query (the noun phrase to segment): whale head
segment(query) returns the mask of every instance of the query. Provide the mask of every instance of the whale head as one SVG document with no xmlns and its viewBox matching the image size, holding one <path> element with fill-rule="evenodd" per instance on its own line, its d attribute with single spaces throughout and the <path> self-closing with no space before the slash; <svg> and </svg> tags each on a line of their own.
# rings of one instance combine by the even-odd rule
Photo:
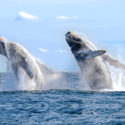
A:
<svg viewBox="0 0 125 125">
<path fill-rule="evenodd" d="M 2 38 L 0 38 L 0 54 L 6 57 L 7 57 L 6 46 L 5 40 Z"/>
<path fill-rule="evenodd" d="M 72 52 L 77 60 L 81 60 L 92 59 L 94 57 L 96 57 L 105 53 L 107 51 L 105 50 L 97 50 L 92 43 L 87 41 L 83 39 L 82 39 L 73 33 L 69 31 L 70 32 L 68 32 L 65 34 L 66 40 L 71 49 Z"/>
<path fill-rule="evenodd" d="M 74 32 L 69 31 L 65 34 L 66 40 L 72 51 L 72 52 L 83 51 L 94 50 L 95 49 L 93 45 L 89 45 L 91 44 L 89 43 L 85 40 L 82 39 L 78 36 L 73 33 Z"/>
</svg>

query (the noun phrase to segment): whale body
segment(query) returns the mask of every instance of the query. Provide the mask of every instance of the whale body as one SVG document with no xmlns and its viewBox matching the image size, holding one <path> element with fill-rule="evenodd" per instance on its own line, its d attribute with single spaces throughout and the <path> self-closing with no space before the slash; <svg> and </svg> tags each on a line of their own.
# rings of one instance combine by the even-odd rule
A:
<svg viewBox="0 0 125 125">
<path fill-rule="evenodd" d="M 62 72 L 54 71 L 50 68 L 49 68 L 38 60 L 31 56 L 31 55 L 24 47 L 19 44 L 14 42 L 10 42 L 5 39 L 1 38 L 0 39 L 0 53 L 8 59 L 12 72 L 8 73 L 5 77 L 6 81 L 4 82 L 5 84 L 0 85 L 0 89 L 3 90 L 14 90 L 12 89 L 21 90 L 32 90 L 45 89 L 43 90 L 52 89 L 63 89 L 67 87 L 67 83 L 68 79 L 66 79 L 67 73 Z M 19 82 L 19 84 L 13 84 L 14 81 L 15 83 L 15 79 L 13 77 L 14 75 L 16 79 L 16 83 Z M 34 85 L 32 88 L 32 80 L 36 85 L 34 89 Z M 11 83 L 7 81 L 9 80 L 6 79 L 10 79 Z M 10 87 L 8 89 L 8 86 L 12 86 Z M 61 80 L 61 84 L 59 84 L 60 82 Z M 20 84 L 21 86 L 21 87 L 19 86 Z M 10 83 L 9 85 L 7 84 Z M 23 72 L 22 70 L 23 68 Z M 7 76 L 9 77 L 6 77 Z"/>
<path fill-rule="evenodd" d="M 21 67 L 26 73 L 29 78 L 33 80 L 36 85 L 36 88 L 41 88 L 42 86 L 43 80 L 43 76 L 42 72 L 41 72 L 38 64 L 35 60 L 25 48 L 19 44 L 14 42 L 10 42 L 2 38 L 0 38 L 0 54 L 1 54 L 7 58 L 11 66 L 12 70 L 15 75 L 17 81 L 21 80 L 20 79 L 20 76 L 19 71 Z"/>
<path fill-rule="evenodd" d="M 67 32 L 65 35 L 66 39 L 67 42 L 70 47 L 73 54 L 80 68 L 81 74 L 81 79 L 85 80 L 83 84 L 87 83 L 85 84 L 89 85 L 89 88 L 93 90 L 108 89 L 112 89 L 112 80 L 109 72 L 107 68 L 105 63 L 103 61 L 101 55 L 102 55 L 107 51 L 103 50 L 96 50 L 96 49 L 92 44 L 87 41 L 82 39 L 71 32 Z"/>
</svg>

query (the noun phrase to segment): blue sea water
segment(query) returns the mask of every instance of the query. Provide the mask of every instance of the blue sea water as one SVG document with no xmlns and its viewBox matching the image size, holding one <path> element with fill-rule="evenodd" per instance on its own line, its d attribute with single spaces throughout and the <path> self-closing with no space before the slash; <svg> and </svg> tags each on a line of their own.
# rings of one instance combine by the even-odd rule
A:
<svg viewBox="0 0 125 125">
<path fill-rule="evenodd" d="M 95 125 L 99 124 L 99 125 L 103 124 L 108 125 L 118 125 L 125 124 L 125 92 L 119 91 L 89 91 L 67 90 L 47 90 L 45 91 L 16 91 L 0 92 L 0 124 L 3 125 L 57 125 L 82 125 L 86 124 L 91 125 L 95 124 Z"/>
</svg>

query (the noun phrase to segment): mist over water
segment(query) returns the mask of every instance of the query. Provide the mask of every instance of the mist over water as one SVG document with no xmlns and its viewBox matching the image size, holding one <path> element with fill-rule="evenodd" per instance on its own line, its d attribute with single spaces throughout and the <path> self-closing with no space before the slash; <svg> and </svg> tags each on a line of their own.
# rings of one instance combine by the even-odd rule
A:
<svg viewBox="0 0 125 125">
<path fill-rule="evenodd" d="M 14 75 L 14 73 L 9 71 L 5 73 L 1 73 L 0 78 L 1 83 L 0 84 L 0 91 L 7 91 L 22 90 L 44 90 L 59 89 L 63 89 L 80 90 L 91 90 L 89 86 L 83 77 L 81 79 L 79 73 L 67 73 L 63 72 L 61 73 L 57 72 L 49 73 L 45 71 L 43 71 L 44 73 L 43 78 L 44 76 L 44 80 L 42 84 L 42 88 L 38 88 L 36 89 L 36 84 L 33 80 L 29 78 L 25 71 L 20 67 L 19 74 L 19 81 L 17 81 Z M 106 64 L 111 75 L 112 80 L 113 84 L 113 90 L 106 90 L 102 89 L 102 91 L 124 91 L 125 89 L 125 80 L 124 75 L 125 77 L 125 71 L 110 65 L 107 62 Z M 46 70 L 45 68 L 44 70 Z"/>
<path fill-rule="evenodd" d="M 113 90 L 116 91 L 125 91 L 125 76 L 124 78 L 125 74 L 125 71 L 120 69 L 117 69 L 113 67 L 111 67 L 110 70 L 113 83 Z"/>
</svg>

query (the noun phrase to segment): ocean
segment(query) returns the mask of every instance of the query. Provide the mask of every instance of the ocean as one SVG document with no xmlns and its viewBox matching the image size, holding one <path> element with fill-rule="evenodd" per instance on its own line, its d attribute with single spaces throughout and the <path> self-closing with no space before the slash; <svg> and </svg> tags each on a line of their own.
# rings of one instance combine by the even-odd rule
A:
<svg viewBox="0 0 125 125">
<path fill-rule="evenodd" d="M 76 87 L 75 89 L 75 86 L 77 86 L 79 77 L 75 74 L 65 74 L 67 77 L 67 81 L 69 81 L 70 87 L 67 88 L 69 89 L 61 89 L 37 90 L 32 91 L 14 90 L 10 90 L 8 91 L 4 90 L 0 92 L 0 125 L 87 125 L 98 125 L 124 125 L 125 123 L 125 92 L 123 91 L 111 91 L 107 90 L 97 91 L 90 91 L 80 90 Z M 62 84 L 61 80 L 58 84 Z M 1 76 L 3 79 L 5 78 Z"/>
<path fill-rule="evenodd" d="M 92 125 L 103 125 L 101 124 L 110 125 L 124 125 L 125 123 L 125 92 L 119 91 L 88 91 L 68 90 L 48 90 L 44 91 L 16 91 L 0 92 L 0 124 L 3 125 L 41 125 L 85 125 L 83 124 Z"/>
</svg>

